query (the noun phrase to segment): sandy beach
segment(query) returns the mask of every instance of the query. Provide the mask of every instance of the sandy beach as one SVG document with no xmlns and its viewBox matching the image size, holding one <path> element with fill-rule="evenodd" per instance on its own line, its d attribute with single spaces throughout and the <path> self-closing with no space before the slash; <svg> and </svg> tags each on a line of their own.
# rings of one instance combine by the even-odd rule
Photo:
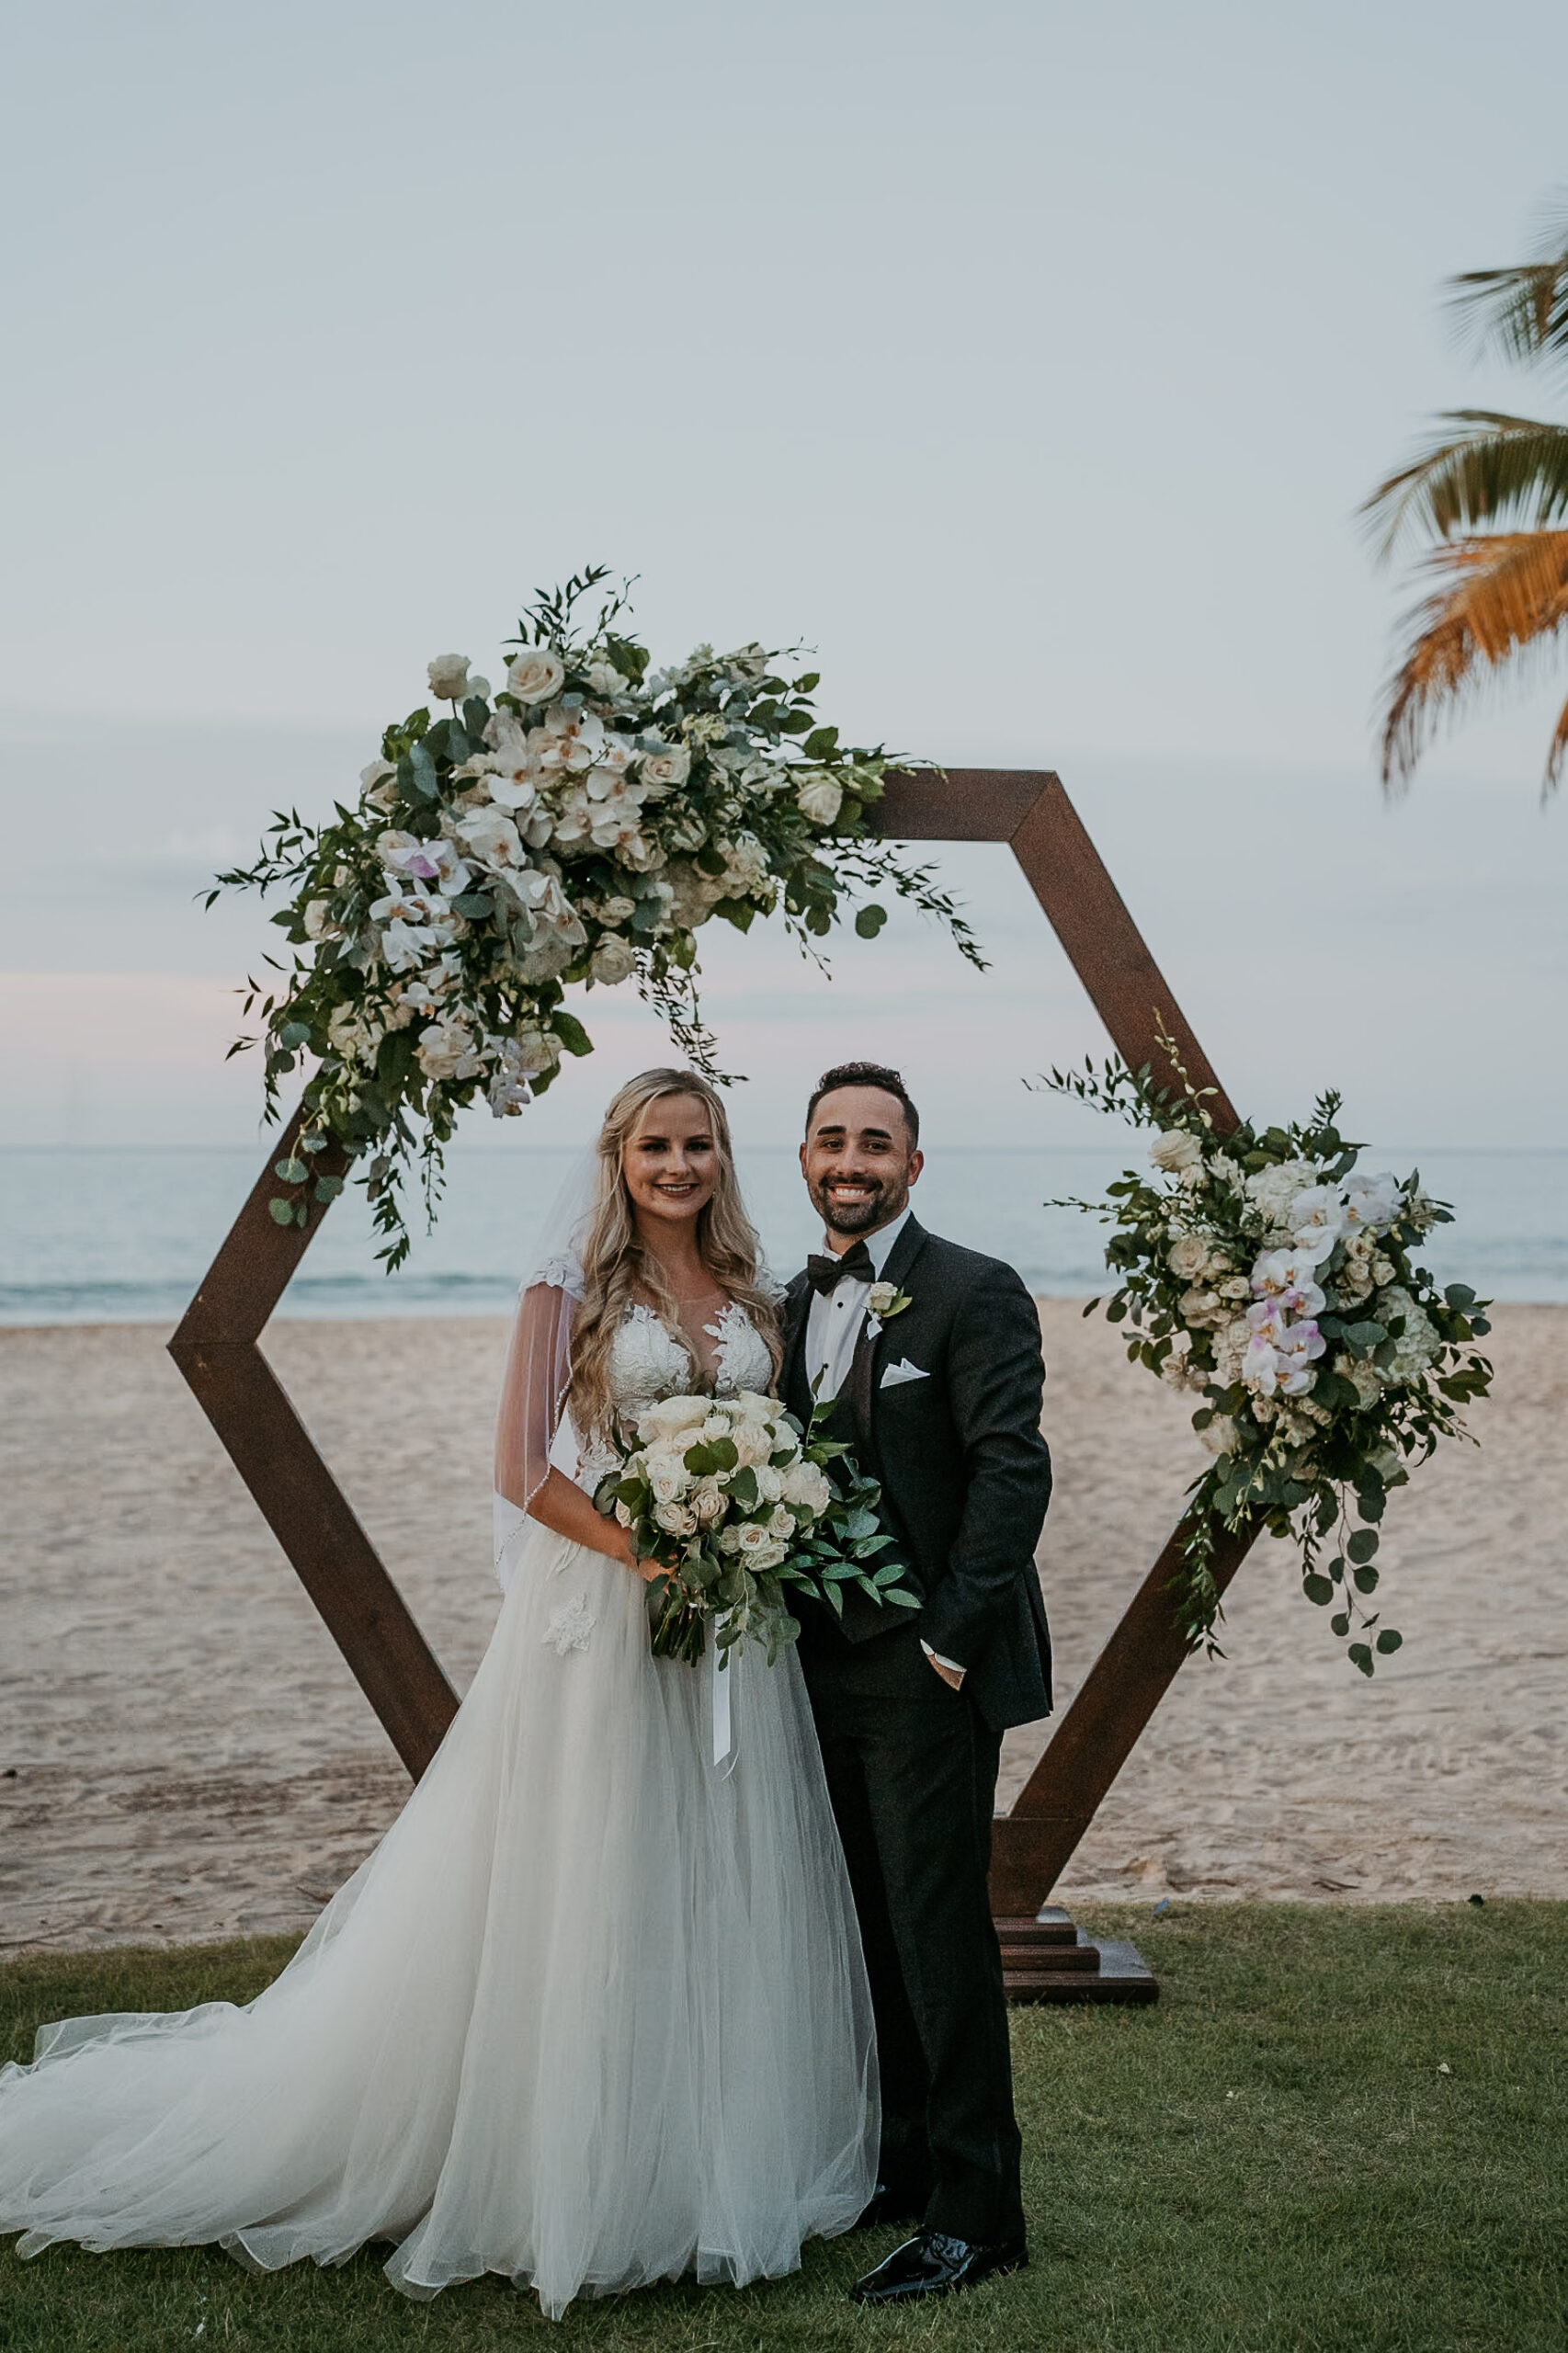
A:
<svg viewBox="0 0 1568 2353">
<path fill-rule="evenodd" d="M 0 1567 L 0 1949 L 173 1941 L 303 1927 L 384 1829 L 408 1786 L 384 1736 L 152 1327 L 122 1325 L 0 1331 L 5 1495 Z M 1347 1901 L 1568 1893 L 1568 1742 L 1562 1709 L 1568 1636 L 1568 1445 L 1563 1438 L 1568 1307 L 1506 1307 L 1495 1315 L 1496 1396 L 1472 1415 L 1481 1448 L 1452 1448 L 1392 1502 L 1383 1545 L 1385 1613 L 1406 1644 L 1368 1686 L 1301 1595 L 1284 1548 L 1261 1544 L 1233 1586 L 1223 1663 L 1189 1661 L 1061 1884 L 1064 1900 L 1270 1897 Z M 499 1599 L 490 1571 L 489 1458 L 504 1324 L 457 1321 L 276 1324 L 266 1347 L 459 1688 L 481 1655 Z M 1042 1302 L 1056 1494 L 1040 1556 L 1065 1702 L 1175 1518 L 1182 1487 L 1200 1461 L 1182 1407 L 1069 1302 Z M 1009 1740 L 1003 1799 L 1020 1783 L 1049 1728 L 1038 1725 Z"/>
</svg>

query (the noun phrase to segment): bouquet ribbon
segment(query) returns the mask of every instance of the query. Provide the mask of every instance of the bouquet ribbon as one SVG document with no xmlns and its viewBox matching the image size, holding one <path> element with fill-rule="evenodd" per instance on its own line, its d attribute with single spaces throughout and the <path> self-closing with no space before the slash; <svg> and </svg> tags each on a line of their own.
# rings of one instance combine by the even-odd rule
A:
<svg viewBox="0 0 1568 2353">
<path fill-rule="evenodd" d="M 733 1768 L 736 1758 L 732 1707 L 732 1667 L 723 1662 L 731 1654 L 722 1655 L 716 1642 L 709 1644 L 712 1722 L 712 1764 L 725 1779 Z"/>
</svg>

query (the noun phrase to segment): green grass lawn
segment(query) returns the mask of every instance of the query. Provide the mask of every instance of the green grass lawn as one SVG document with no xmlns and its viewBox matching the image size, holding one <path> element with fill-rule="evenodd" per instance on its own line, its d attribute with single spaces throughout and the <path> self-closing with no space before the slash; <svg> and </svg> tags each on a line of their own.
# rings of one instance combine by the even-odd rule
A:
<svg viewBox="0 0 1568 2353">
<path fill-rule="evenodd" d="M 484 2349 L 528 2343 L 605 2353 L 776 2353 L 776 2348 L 903 2347 L 973 2353 L 1274 2353 L 1274 2348 L 1332 2348 L 1332 2353 L 1563 2353 L 1568 2345 L 1567 1904 L 1500 1903 L 1482 1908 L 1184 1907 L 1153 1923 L 1146 1912 L 1095 1910 L 1084 1925 L 1136 1938 L 1162 1979 L 1162 2001 L 1146 2010 L 1052 2008 L 1015 2013 L 1014 2036 L 1033 2255 L 1028 2271 L 919 2313 L 862 2313 L 843 2297 L 855 2274 L 897 2241 L 889 2232 L 811 2247 L 798 2277 L 740 2293 L 680 2285 L 577 2306 L 553 2329 L 528 2297 L 487 2280 L 415 2306 L 391 2290 L 373 2254 L 339 2271 L 250 2277 L 216 2252 L 180 2250 L 96 2257 L 61 2247 L 27 2265 L 0 2248 L 0 2346 L 15 2353 L 148 2353 L 197 2345 L 265 2353 L 367 2353 L 373 2347 Z M 277 1940 L 213 1948 L 25 1960 L 0 1970 L 0 2053 L 26 2058 L 38 2021 L 89 2010 L 183 2006 L 211 1996 L 248 1999 L 278 1968 L 290 1946 Z"/>
</svg>

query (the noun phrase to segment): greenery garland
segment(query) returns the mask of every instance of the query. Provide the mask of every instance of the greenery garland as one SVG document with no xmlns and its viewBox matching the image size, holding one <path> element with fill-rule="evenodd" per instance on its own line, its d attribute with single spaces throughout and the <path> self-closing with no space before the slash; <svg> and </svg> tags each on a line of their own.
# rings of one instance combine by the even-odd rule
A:
<svg viewBox="0 0 1568 2353">
<path fill-rule="evenodd" d="M 278 812 L 256 863 L 219 875 L 216 889 L 287 890 L 289 902 L 273 917 L 296 952 L 278 983 L 249 983 L 244 1012 L 262 1018 L 267 1117 L 277 1117 L 281 1080 L 312 1061 L 297 1151 L 278 1163 L 274 1218 L 302 1227 L 342 1179 L 312 1176 L 308 1160 L 335 1138 L 354 1157 L 371 1151 L 365 1179 L 389 1272 L 410 1248 L 400 1188 L 416 1157 L 432 1221 L 440 1189 L 443 1152 L 460 1112 L 483 1095 L 497 1117 L 518 1113 L 591 1039 L 566 1004 L 567 991 L 634 982 L 693 1067 L 723 1080 L 699 1005 L 697 930 L 715 915 L 745 931 L 758 915 L 778 912 L 809 954 L 854 900 L 856 932 L 874 938 L 887 915 L 871 892 L 886 889 L 939 918 L 966 959 L 985 969 L 976 940 L 951 898 L 872 827 L 890 759 L 881 747 L 848 747 L 813 709 L 819 674 L 755 642 L 721 655 L 706 645 L 663 672 L 627 631 L 627 591 L 604 593 L 592 620 L 580 626 L 578 610 L 608 576 L 597 566 L 536 597 L 520 622 L 499 693 L 456 654 L 428 665 L 430 689 L 450 715 L 422 707 L 387 728 L 356 800 L 321 826 Z"/>
<path fill-rule="evenodd" d="M 1152 1176 L 1127 1170 L 1099 1202 L 1066 1201 L 1111 1223 L 1106 1263 L 1121 1279 L 1105 1313 L 1132 1327 L 1126 1352 L 1176 1389 L 1200 1396 L 1192 1425 L 1216 1460 L 1191 1485 L 1182 1570 L 1173 1587 L 1188 1644 L 1219 1654 L 1214 1629 L 1222 1613 L 1211 1565 L 1215 1526 L 1235 1532 L 1251 1520 L 1298 1544 L 1305 1597 L 1334 1611 L 1330 1624 L 1365 1676 L 1403 1637 L 1365 1607 L 1380 1582 L 1374 1560 L 1388 1494 L 1447 1437 L 1467 1437 L 1460 1408 L 1489 1392 L 1493 1368 L 1471 1345 L 1490 1329 L 1483 1302 L 1463 1283 L 1438 1287 L 1412 1256 L 1429 1230 L 1453 1214 L 1411 1177 L 1356 1173 L 1362 1146 L 1346 1141 L 1335 1125 L 1341 1097 L 1323 1094 L 1309 1122 L 1217 1134 L 1203 1090 L 1192 1086 L 1167 1036 L 1176 1086 L 1156 1088 L 1148 1065 L 1135 1074 L 1118 1060 L 1041 1080 L 1041 1086 L 1155 1131 Z"/>
</svg>

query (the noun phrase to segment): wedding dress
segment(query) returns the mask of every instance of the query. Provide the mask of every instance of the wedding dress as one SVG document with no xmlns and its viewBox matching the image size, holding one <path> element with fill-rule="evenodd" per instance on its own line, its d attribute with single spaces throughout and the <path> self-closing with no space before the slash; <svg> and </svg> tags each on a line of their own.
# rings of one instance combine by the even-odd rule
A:
<svg viewBox="0 0 1568 2353">
<path fill-rule="evenodd" d="M 533 2287 L 552 2317 L 580 2292 L 611 2292 L 685 2273 L 738 2284 L 796 2268 L 804 2238 L 850 2228 L 873 2189 L 879 2125 L 870 2011 L 855 1915 L 797 1658 L 741 1655 L 727 1669 L 730 1727 L 715 1764 L 713 1669 L 651 1656 L 646 1586 L 622 1565 L 551 1532 L 502 1497 L 497 1509 L 506 1595 L 486 1655 L 437 1756 L 379 1847 L 330 1903 L 278 1979 L 249 2006 L 76 2019 L 40 2029 L 33 2065 L 0 2072 L 0 2232 L 24 2231 L 23 2256 L 66 2239 L 94 2250 L 216 2242 L 256 2268 L 345 2261 L 369 2240 L 396 2241 L 386 2272 L 415 2298 L 490 2271 Z M 508 1379 L 527 1454 L 548 1456 L 591 1489 L 597 1471 L 560 1409 L 570 1283 L 527 1293 Z M 694 1386 L 694 1359 L 655 1314 L 633 1307 L 615 1338 L 611 1384 L 623 1413 Z M 731 1306 L 712 1333 L 718 1392 L 769 1387 L 767 1349 L 742 1309 Z"/>
</svg>

